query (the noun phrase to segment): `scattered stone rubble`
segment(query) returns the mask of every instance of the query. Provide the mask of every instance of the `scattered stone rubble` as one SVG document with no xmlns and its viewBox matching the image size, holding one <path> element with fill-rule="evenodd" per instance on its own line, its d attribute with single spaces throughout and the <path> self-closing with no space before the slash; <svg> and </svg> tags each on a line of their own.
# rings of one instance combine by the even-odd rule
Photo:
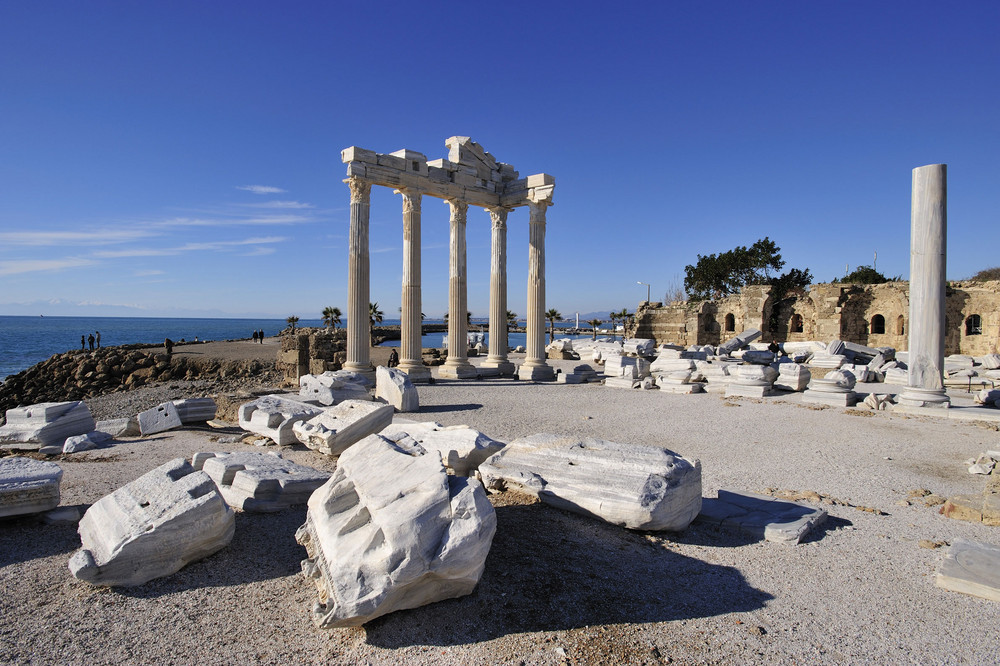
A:
<svg viewBox="0 0 1000 666">
<path fill-rule="evenodd" d="M 314 401 L 327 406 L 334 405 L 345 400 L 372 400 L 368 390 L 372 383 L 364 375 L 346 370 L 328 371 L 318 375 L 307 374 L 299 378 L 300 396 L 305 400 Z"/>
<path fill-rule="evenodd" d="M 82 518 L 78 529 L 83 547 L 69 560 L 69 569 L 75 577 L 96 585 L 119 586 L 136 586 L 156 578 L 172 574 L 187 564 L 202 559 L 228 545 L 234 535 L 235 525 L 234 515 L 211 478 L 203 472 L 197 471 L 184 459 L 178 458 L 162 465 L 106 496 L 90 507 Z"/>
<path fill-rule="evenodd" d="M 308 447 L 321 453 L 336 456 L 340 455 L 349 447 L 367 436 L 380 431 L 391 423 L 394 411 L 393 406 L 385 403 L 353 400 L 348 400 L 322 410 L 308 420 L 295 422 L 292 427 L 293 435 L 302 443 Z"/>
<path fill-rule="evenodd" d="M 470 476 L 475 473 L 481 463 L 504 448 L 504 443 L 492 439 L 480 432 L 463 425 L 455 426 L 447 426 L 434 422 L 418 422 L 399 420 L 386 427 L 379 432 L 381 436 L 398 443 L 405 438 L 410 438 L 426 450 L 439 452 L 444 465 L 451 473 L 461 476 Z"/>
<path fill-rule="evenodd" d="M 542 501 L 556 507 L 591 516 L 632 529 L 677 531 L 685 529 L 699 512 L 701 505 L 701 467 L 699 461 L 687 459 L 662 448 L 618 443 L 589 438 L 583 439 L 547 434 L 538 434 L 516 440 L 479 466 L 479 473 L 488 491 L 515 489 L 536 496 Z"/>
<path fill-rule="evenodd" d="M 240 452 L 232 453 L 195 453 L 191 462 L 193 469 L 205 472 L 215 483 L 227 504 L 232 508 L 250 512 L 274 512 L 296 505 L 305 504 L 313 491 L 327 481 L 331 474 L 285 460 L 277 453 Z"/>
<path fill-rule="evenodd" d="M 334 476 L 311 496 L 306 521 L 295 536 L 310 556 L 302 563 L 304 575 L 315 580 L 320 597 L 311 614 L 315 625 L 322 628 L 357 626 L 387 613 L 469 594 L 479 582 L 496 528 L 496 515 L 478 480 L 447 474 L 440 457 L 408 438 L 395 442 L 374 434 L 346 451 L 340 458 Z"/>
<path fill-rule="evenodd" d="M 292 426 L 321 414 L 325 410 L 321 406 L 308 402 L 297 396 L 286 394 L 268 394 L 240 406 L 238 413 L 239 425 L 243 429 L 269 438 L 279 445 L 287 445 L 298 441 Z"/>
<path fill-rule="evenodd" d="M 985 489 L 979 494 L 963 494 L 949 497 L 939 512 L 950 518 L 996 526 L 1000 526 L 1000 464 L 1000 451 L 989 451 L 972 461 L 967 461 L 970 473 L 986 475 Z"/>
<path fill-rule="evenodd" d="M 60 500 L 60 486 L 63 470 L 54 463 L 16 456 L 0 457 L 0 518 L 12 516 L 45 512 L 58 507 Z"/>
<path fill-rule="evenodd" d="M 40 446 L 53 446 L 58 444 L 60 448 L 67 437 L 87 433 L 94 430 L 95 422 L 86 404 L 81 401 L 43 403 L 6 410 L 6 424 L 0 427 L 0 443 L 36 443 Z"/>
</svg>

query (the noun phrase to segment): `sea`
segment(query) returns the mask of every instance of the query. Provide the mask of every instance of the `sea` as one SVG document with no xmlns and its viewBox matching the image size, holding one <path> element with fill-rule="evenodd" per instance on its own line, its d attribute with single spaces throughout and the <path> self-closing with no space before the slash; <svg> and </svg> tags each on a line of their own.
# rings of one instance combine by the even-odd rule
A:
<svg viewBox="0 0 1000 666">
<path fill-rule="evenodd" d="M 120 317 L 0 316 L 0 380 L 30 367 L 56 354 L 80 348 L 80 337 L 101 332 L 101 347 L 141 343 L 161 343 L 167 338 L 176 341 L 217 341 L 249 339 L 255 330 L 263 330 L 266 336 L 276 335 L 288 326 L 285 319 L 186 318 Z M 423 335 L 422 346 L 440 348 L 445 334 L 440 332 Z M 526 344 L 526 334 L 511 332 L 507 341 L 511 347 Z M 298 327 L 319 327 L 323 325 L 321 319 L 300 319 Z M 474 319 L 469 332 L 488 331 L 487 322 L 477 323 Z M 384 319 L 382 325 L 399 325 L 399 319 Z M 561 332 L 558 337 L 590 338 L 589 335 L 567 335 Z M 573 326 L 568 322 L 560 322 L 556 327 L 564 330 Z M 426 324 L 444 324 L 443 320 L 425 319 Z M 386 341 L 385 346 L 398 346 L 400 341 Z"/>
</svg>

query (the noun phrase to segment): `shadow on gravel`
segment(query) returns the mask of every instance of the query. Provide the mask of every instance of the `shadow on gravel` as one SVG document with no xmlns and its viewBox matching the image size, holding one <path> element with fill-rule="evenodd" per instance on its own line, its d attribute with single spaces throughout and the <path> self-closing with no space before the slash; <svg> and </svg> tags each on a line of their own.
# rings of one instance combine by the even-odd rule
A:
<svg viewBox="0 0 1000 666">
<path fill-rule="evenodd" d="M 33 560 L 62 554 L 66 556 L 67 562 L 71 553 L 80 547 L 80 540 L 76 530 L 76 525 L 45 525 L 39 517 L 33 515 L 0 519 L 0 568 Z"/>
<path fill-rule="evenodd" d="M 817 526 L 807 533 L 800 543 L 802 544 L 815 542 L 821 540 L 827 533 L 854 526 L 851 520 L 829 515 L 828 515 L 824 522 Z"/>
<path fill-rule="evenodd" d="M 174 574 L 131 588 L 116 587 L 114 591 L 124 596 L 143 599 L 155 598 L 191 589 L 234 586 L 289 576 L 300 573 L 300 562 L 308 556 L 305 549 L 298 545 L 294 537 L 295 531 L 305 522 L 306 505 L 278 512 L 263 514 L 236 512 L 236 528 L 233 540 L 227 547 L 207 558 L 190 564 Z"/>
<path fill-rule="evenodd" d="M 440 412 L 445 413 L 449 412 L 470 411 L 474 411 L 482 408 L 484 406 L 478 403 L 463 403 L 465 404 L 443 405 L 431 405 L 427 406 L 421 405 L 420 409 L 418 413 L 431 413 Z"/>
<path fill-rule="evenodd" d="M 445 646 L 487 641 L 514 633 L 565 630 L 595 625 L 660 622 L 760 610 L 774 596 L 749 586 L 740 572 L 732 567 L 716 565 L 673 552 L 669 540 L 637 533 L 538 504 L 497 507 L 498 527 L 482 579 L 471 595 L 377 618 L 364 626 L 368 644 L 389 649 L 417 645 Z"/>
</svg>

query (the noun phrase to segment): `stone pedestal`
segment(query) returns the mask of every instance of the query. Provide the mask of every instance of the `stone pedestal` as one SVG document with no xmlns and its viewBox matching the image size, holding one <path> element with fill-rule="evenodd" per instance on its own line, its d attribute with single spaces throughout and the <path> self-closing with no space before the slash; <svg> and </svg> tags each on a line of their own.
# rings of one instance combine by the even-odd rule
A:
<svg viewBox="0 0 1000 666">
<path fill-rule="evenodd" d="M 915 407 L 948 407 L 950 402 L 945 390 L 943 379 L 945 335 L 945 306 L 947 213 L 946 164 L 936 164 L 913 169 L 912 184 L 911 230 L 911 253 L 909 293 L 909 321 L 908 388 L 899 395 L 899 405 Z"/>
<path fill-rule="evenodd" d="M 374 377 L 374 371 L 370 363 L 370 330 L 369 307 L 370 285 L 369 232 L 370 193 L 371 183 L 360 178 L 352 177 L 345 180 L 351 191 L 350 206 L 349 252 L 347 333 L 347 359 L 344 365 L 344 369 Z"/>
<path fill-rule="evenodd" d="M 478 375 L 476 368 L 469 363 L 468 359 L 466 233 L 466 224 L 468 204 L 462 201 L 448 200 L 450 208 L 449 306 L 448 354 L 445 364 L 440 367 L 438 373 L 440 378 L 458 379 L 473 378 Z"/>
</svg>

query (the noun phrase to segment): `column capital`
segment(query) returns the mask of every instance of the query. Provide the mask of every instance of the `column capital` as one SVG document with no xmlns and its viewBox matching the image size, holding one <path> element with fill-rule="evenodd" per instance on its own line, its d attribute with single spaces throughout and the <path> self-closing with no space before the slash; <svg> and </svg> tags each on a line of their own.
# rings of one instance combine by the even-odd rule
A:
<svg viewBox="0 0 1000 666">
<path fill-rule="evenodd" d="M 506 207 L 490 207 L 486 209 L 489 213 L 491 219 L 492 227 L 495 229 L 506 229 L 507 217 L 511 209 Z"/>
<path fill-rule="evenodd" d="M 451 219 L 457 223 L 464 224 L 467 218 L 468 204 L 466 201 L 457 199 L 447 199 L 446 201 L 450 208 L 451 212 Z"/>
<path fill-rule="evenodd" d="M 546 221 L 546 209 L 550 204 L 546 202 L 533 203 L 535 202 L 529 204 L 529 224 L 540 224 L 544 225 Z"/>
<path fill-rule="evenodd" d="M 355 176 L 351 176 L 343 181 L 348 184 L 350 191 L 350 201 L 352 204 L 357 203 L 368 203 L 370 199 L 370 193 L 372 185 L 371 181 L 365 180 Z"/>
<path fill-rule="evenodd" d="M 408 212 L 415 212 L 419 213 L 421 211 L 422 191 L 415 188 L 401 188 L 394 190 L 394 193 L 402 195 L 403 199 L 403 210 L 404 214 Z"/>
</svg>

